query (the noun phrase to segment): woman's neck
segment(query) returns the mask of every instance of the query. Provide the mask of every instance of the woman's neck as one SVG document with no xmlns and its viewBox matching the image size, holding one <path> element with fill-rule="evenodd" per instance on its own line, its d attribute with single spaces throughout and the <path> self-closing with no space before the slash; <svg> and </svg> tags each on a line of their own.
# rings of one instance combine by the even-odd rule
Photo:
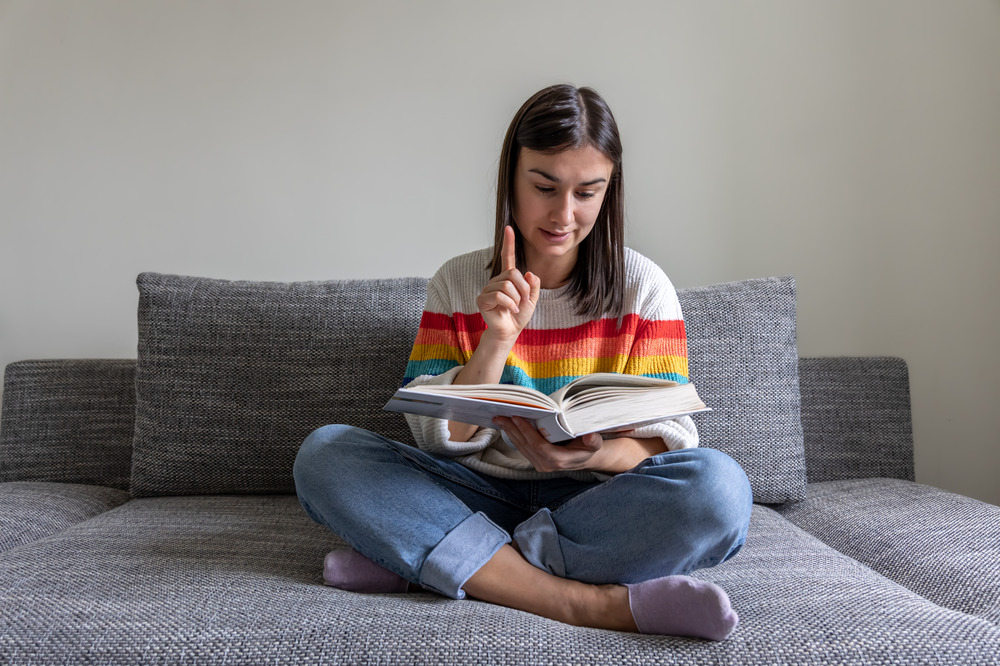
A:
<svg viewBox="0 0 1000 666">
<path fill-rule="evenodd" d="M 576 252 L 569 256 L 551 257 L 547 256 L 534 258 L 526 257 L 529 270 L 541 280 L 541 289 L 557 289 L 567 284 L 571 276 L 576 263 Z"/>
</svg>

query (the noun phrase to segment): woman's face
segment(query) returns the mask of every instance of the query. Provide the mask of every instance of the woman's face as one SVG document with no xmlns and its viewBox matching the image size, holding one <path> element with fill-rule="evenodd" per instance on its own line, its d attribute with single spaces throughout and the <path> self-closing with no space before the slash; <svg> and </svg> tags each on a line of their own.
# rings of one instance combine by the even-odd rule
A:
<svg viewBox="0 0 1000 666">
<path fill-rule="evenodd" d="M 592 230 L 602 205 L 613 170 L 613 162 L 593 146 L 586 146 L 552 154 L 521 148 L 515 175 L 514 200 L 514 220 L 522 236 L 528 269 L 540 275 L 559 273 L 566 279 L 576 262 L 579 245 Z"/>
</svg>

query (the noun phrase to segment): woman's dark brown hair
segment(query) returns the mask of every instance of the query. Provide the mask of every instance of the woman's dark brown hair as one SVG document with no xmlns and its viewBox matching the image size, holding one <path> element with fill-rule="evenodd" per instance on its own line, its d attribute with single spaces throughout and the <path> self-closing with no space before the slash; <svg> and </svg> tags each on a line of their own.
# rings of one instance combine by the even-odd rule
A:
<svg viewBox="0 0 1000 666">
<path fill-rule="evenodd" d="M 603 203 L 592 231 L 580 245 L 578 259 L 569 279 L 570 294 L 574 298 L 578 314 L 596 319 L 605 316 L 619 318 L 624 304 L 624 187 L 622 169 L 622 149 L 617 124 L 607 104 L 595 90 L 564 84 L 544 88 L 526 101 L 514 117 L 506 133 L 500 158 L 497 192 L 495 243 L 490 268 L 492 277 L 502 272 L 501 248 L 505 226 L 513 226 L 517 240 L 517 266 L 522 272 L 526 271 L 523 240 L 513 218 L 515 175 L 521 147 L 550 154 L 590 146 L 598 150 L 614 164 Z"/>
</svg>

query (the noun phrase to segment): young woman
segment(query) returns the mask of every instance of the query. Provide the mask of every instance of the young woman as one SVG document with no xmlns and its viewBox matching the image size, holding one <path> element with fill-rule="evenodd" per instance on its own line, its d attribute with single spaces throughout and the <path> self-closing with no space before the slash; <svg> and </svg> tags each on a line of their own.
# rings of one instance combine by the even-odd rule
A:
<svg viewBox="0 0 1000 666">
<path fill-rule="evenodd" d="M 492 429 L 408 415 L 417 448 L 356 428 L 336 424 L 316 430 L 302 445 L 294 469 L 298 496 L 309 515 L 341 536 L 352 548 L 333 551 L 325 559 L 324 578 L 329 585 L 357 592 L 405 592 L 411 585 L 458 599 L 470 596 L 576 625 L 724 640 L 739 622 L 723 589 L 686 574 L 730 559 L 743 545 L 749 523 L 751 495 L 747 477 L 733 460 L 717 450 L 697 448 L 698 434 L 689 416 L 612 436 L 587 435 L 560 445 L 549 444 L 525 419 L 499 418 Z M 429 281 L 427 302 L 403 384 L 516 382 L 550 393 L 577 376 L 597 372 L 631 373 L 687 381 L 687 347 L 682 315 L 672 284 L 655 264 L 623 246 L 624 190 L 619 132 L 608 106 L 594 90 L 561 85 L 540 90 L 523 105 L 508 128 L 499 165 L 495 247 L 452 258 Z"/>
</svg>

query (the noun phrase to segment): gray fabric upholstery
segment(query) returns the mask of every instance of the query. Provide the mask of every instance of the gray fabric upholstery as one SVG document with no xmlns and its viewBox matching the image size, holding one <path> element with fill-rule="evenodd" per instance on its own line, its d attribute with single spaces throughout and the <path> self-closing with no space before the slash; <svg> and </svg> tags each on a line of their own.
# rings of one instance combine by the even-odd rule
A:
<svg viewBox="0 0 1000 666">
<path fill-rule="evenodd" d="M 825 358 L 803 358 L 799 361 L 802 408 L 801 416 L 807 461 L 809 483 L 837 479 L 887 477 L 914 480 L 914 467 L 910 403 L 907 366 L 903 360 L 894 358 L 829 357 Z"/>
<path fill-rule="evenodd" d="M 139 276 L 139 338 L 136 389 L 136 422 L 131 490 L 135 496 L 218 493 L 293 493 L 292 462 L 301 442 L 313 429 L 328 423 L 340 422 L 363 427 L 402 441 L 412 441 L 403 416 L 380 409 L 400 382 L 419 321 L 427 281 L 418 279 L 286 283 L 238 282 L 145 273 Z"/>
<path fill-rule="evenodd" d="M 1000 626 L 1000 507 L 932 487 L 903 480 L 881 479 L 857 479 L 809 484 L 809 499 L 779 508 L 785 517 L 831 546 L 941 606 L 981 617 Z"/>
<path fill-rule="evenodd" d="M 61 531 L 70 526 L 98 515 L 128 501 L 129 495 L 124 490 L 97 486 L 43 482 L 0 482 L 0 552 L 25 544 Z"/>
<path fill-rule="evenodd" d="M 101 485 L 124 489 L 129 487 L 132 436 L 134 424 L 134 360 L 40 360 L 8 364 L 5 373 L 2 421 L 0 428 L 0 481 L 44 481 Z"/>
<path fill-rule="evenodd" d="M 311 430 L 326 423 L 341 422 L 364 427 L 401 441 L 413 441 L 401 415 L 381 412 L 382 405 L 399 383 L 419 319 L 426 283 L 425 279 L 296 283 L 237 282 L 146 273 L 139 277 L 139 339 L 136 430 L 131 487 L 134 495 L 291 492 L 290 467 L 299 444 Z M 789 278 L 769 278 L 679 291 L 688 324 L 691 373 L 704 399 L 715 411 L 698 419 L 704 443 L 733 455 L 748 471 L 757 501 L 778 503 L 803 496 L 805 476 L 798 396 L 794 282 Z"/>
<path fill-rule="evenodd" d="M 755 501 L 763 503 L 780 503 L 805 496 L 806 471 L 800 413 L 795 307 L 795 285 L 792 277 L 759 279 L 678 290 L 678 295 L 684 314 L 689 346 L 689 373 L 703 400 L 713 411 L 695 416 L 702 445 L 723 450 L 740 463 L 751 480 Z"/>
<path fill-rule="evenodd" d="M 732 638 L 723 643 L 576 628 L 478 601 L 452 601 L 426 593 L 406 595 L 359 595 L 326 588 L 320 582 L 321 559 L 326 550 L 340 545 L 332 535 L 306 518 L 293 497 L 173 497 L 136 500 L 61 533 L 8 552 L 0 561 L 0 642 L 10 663 L 174 663 L 237 664 L 249 663 L 518 664 L 929 664 L 974 666 L 994 663 L 1000 630 L 986 622 L 937 606 L 827 547 L 767 508 L 756 507 L 747 546 L 734 560 L 702 574 L 726 587 L 743 621 Z"/>
<path fill-rule="evenodd" d="M 309 521 L 293 495 L 291 482 L 290 466 L 301 439 L 315 426 L 341 420 L 409 441 L 403 418 L 380 407 L 399 381 L 423 303 L 424 280 L 303 283 L 249 283 L 146 274 L 140 277 L 139 361 L 63 361 L 16 364 L 6 372 L 0 459 L 0 491 L 0 659 L 3 663 L 394 664 L 879 664 L 1000 665 L 1000 508 L 901 480 L 865 479 L 811 483 L 807 498 L 775 508 L 756 505 L 747 543 L 733 561 L 695 574 L 724 586 L 742 620 L 733 637 L 724 643 L 581 629 L 479 601 L 451 601 L 432 594 L 360 595 L 327 588 L 320 581 L 324 553 L 345 545 L 326 529 Z M 811 479 L 874 475 L 913 476 L 905 364 L 891 359 L 803 359 L 801 408 L 794 351 L 794 286 L 790 279 L 770 279 L 679 291 L 688 321 L 692 376 L 715 411 L 699 418 L 704 444 L 728 451 L 748 468 L 759 501 L 776 503 L 801 497 L 804 489 L 802 427 L 806 433 Z M 145 498 L 124 501 L 133 408 L 137 410 L 132 487 Z M 117 479 L 117 489 L 52 482 L 98 478 Z"/>
</svg>

